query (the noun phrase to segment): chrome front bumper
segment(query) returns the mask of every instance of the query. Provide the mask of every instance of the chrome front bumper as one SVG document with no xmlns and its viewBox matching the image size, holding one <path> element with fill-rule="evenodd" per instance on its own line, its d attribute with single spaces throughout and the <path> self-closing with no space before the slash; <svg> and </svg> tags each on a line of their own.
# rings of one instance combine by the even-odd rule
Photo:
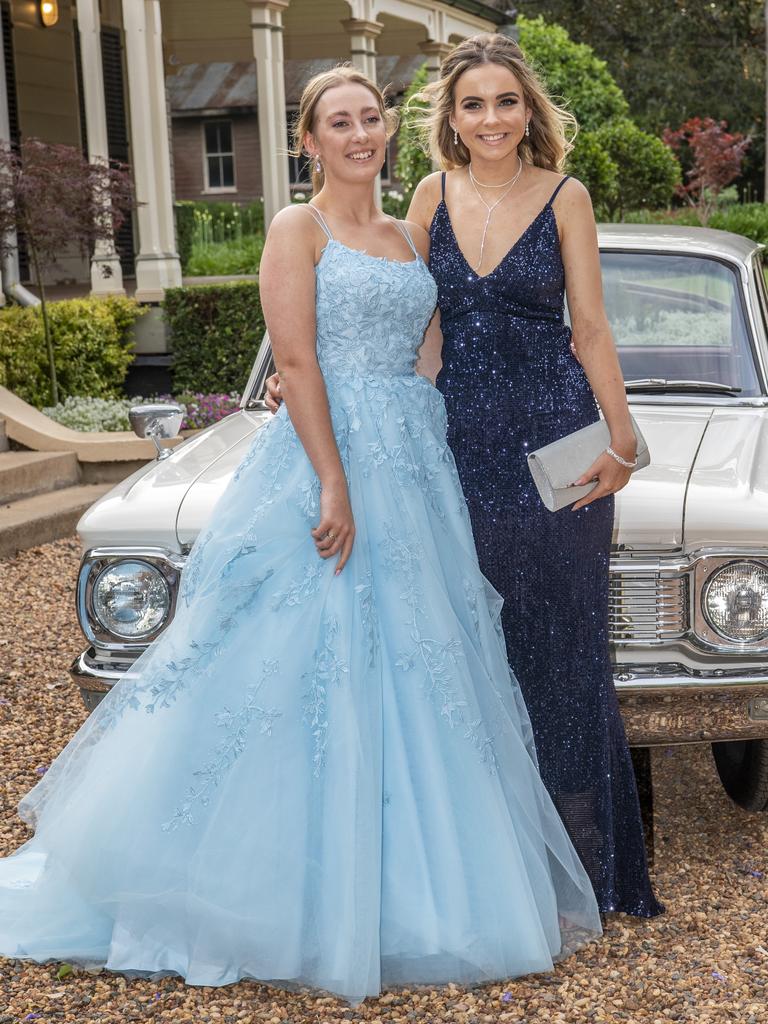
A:
<svg viewBox="0 0 768 1024">
<path fill-rule="evenodd" d="M 735 671 L 693 672 L 680 664 L 651 666 L 617 666 L 614 678 L 628 740 L 632 746 L 644 746 L 757 738 L 768 738 L 768 664 L 753 671 Z M 79 687 L 86 707 L 91 711 L 116 682 L 120 681 L 133 662 L 100 659 L 93 647 L 77 656 L 70 669 L 71 678 Z"/>
</svg>

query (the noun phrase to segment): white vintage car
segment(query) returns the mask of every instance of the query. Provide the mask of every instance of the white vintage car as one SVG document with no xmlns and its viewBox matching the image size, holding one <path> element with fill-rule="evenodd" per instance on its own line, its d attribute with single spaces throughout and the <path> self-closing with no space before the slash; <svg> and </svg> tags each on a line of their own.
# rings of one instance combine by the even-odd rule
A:
<svg viewBox="0 0 768 1024">
<path fill-rule="evenodd" d="M 649 443 L 653 465 L 635 476 L 618 498 L 611 572 L 611 629 L 615 655 L 615 678 L 630 742 L 635 746 L 710 741 L 725 789 L 742 807 L 768 808 L 768 302 L 759 245 L 735 235 L 711 230 L 611 224 L 600 229 L 605 297 L 634 414 Z M 71 669 L 87 706 L 91 708 L 173 618 L 179 581 L 190 546 L 254 436 L 270 417 L 260 399 L 271 364 L 268 341 L 260 349 L 239 411 L 188 440 L 116 486 L 85 514 L 77 527 L 85 548 L 77 588 L 78 616 L 88 644 Z M 137 433 L 167 432 L 174 409 L 137 416 Z"/>
</svg>

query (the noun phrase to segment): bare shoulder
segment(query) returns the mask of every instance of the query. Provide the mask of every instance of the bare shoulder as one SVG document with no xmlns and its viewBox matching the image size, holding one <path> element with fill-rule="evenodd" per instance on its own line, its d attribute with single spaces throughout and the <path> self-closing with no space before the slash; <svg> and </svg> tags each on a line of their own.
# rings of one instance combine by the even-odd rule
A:
<svg viewBox="0 0 768 1024">
<path fill-rule="evenodd" d="M 441 172 L 433 172 L 419 182 L 414 192 L 408 212 L 409 223 L 414 221 L 425 230 L 430 226 L 441 197 Z"/>
<path fill-rule="evenodd" d="M 402 222 L 408 231 L 417 250 L 423 259 L 427 261 L 429 255 L 430 241 L 430 236 L 427 230 L 420 224 L 410 220 L 406 220 Z"/>
<path fill-rule="evenodd" d="M 325 244 L 326 236 L 313 213 L 302 204 L 291 204 L 278 211 L 270 223 L 265 244 L 265 250 L 299 253 L 305 252 L 315 257 L 317 250 Z"/>
<path fill-rule="evenodd" d="M 592 206 L 590 194 L 585 185 L 578 179 L 572 176 L 568 176 L 564 179 L 561 175 L 557 177 L 565 182 L 559 191 L 554 204 L 559 213 L 561 209 L 566 214 L 570 211 L 577 215 L 592 214 Z"/>
</svg>

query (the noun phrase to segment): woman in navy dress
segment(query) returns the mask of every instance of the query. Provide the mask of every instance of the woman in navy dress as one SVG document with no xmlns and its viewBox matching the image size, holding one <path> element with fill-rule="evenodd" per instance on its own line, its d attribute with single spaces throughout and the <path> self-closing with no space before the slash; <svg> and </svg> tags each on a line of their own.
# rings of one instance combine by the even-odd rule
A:
<svg viewBox="0 0 768 1024">
<path fill-rule="evenodd" d="M 441 333 L 435 323 L 421 352 L 421 371 L 435 379 L 447 403 L 450 442 L 467 499 L 482 571 L 504 597 L 503 622 L 510 662 L 520 682 L 532 722 L 541 773 L 593 883 L 601 909 L 649 917 L 662 912 L 649 880 L 635 777 L 615 693 L 608 644 L 608 568 L 614 509 L 612 494 L 627 484 L 635 447 L 621 372 L 603 306 L 595 224 L 588 192 L 578 181 L 561 174 L 572 117 L 552 103 L 515 42 L 503 36 L 478 36 L 460 43 L 443 62 L 440 80 L 426 90 L 431 105 L 426 117 L 433 157 L 448 171 L 428 176 L 417 188 L 408 218 L 430 230 L 430 268 L 438 284 Z M 553 514 L 542 505 L 527 467 L 526 454 L 597 420 L 598 403 L 610 428 L 612 453 L 604 453 L 578 483 L 597 478 L 596 490 L 572 507 Z M 567 296 L 573 332 L 564 323 L 564 292 Z"/>
</svg>

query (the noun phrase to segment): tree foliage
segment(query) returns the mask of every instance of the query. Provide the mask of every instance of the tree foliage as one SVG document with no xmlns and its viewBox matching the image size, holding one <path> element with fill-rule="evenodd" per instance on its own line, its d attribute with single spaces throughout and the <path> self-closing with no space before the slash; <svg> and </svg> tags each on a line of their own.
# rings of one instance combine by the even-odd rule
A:
<svg viewBox="0 0 768 1024">
<path fill-rule="evenodd" d="M 728 133 L 726 122 L 696 117 L 688 120 L 677 130 L 665 130 L 664 141 L 673 151 L 685 154 L 686 162 L 690 166 L 685 175 L 687 183 L 678 185 L 678 190 L 696 209 L 702 223 L 706 224 L 717 205 L 721 192 L 739 176 L 743 160 L 750 144 L 750 139 L 739 133 Z"/>
<path fill-rule="evenodd" d="M 628 209 L 651 205 L 667 206 L 680 179 L 680 168 L 674 156 L 661 140 L 645 133 L 629 119 L 627 102 L 603 60 L 598 58 L 590 46 L 574 42 L 562 26 L 548 24 L 540 17 L 532 20 L 521 16 L 519 22 L 521 46 L 527 58 L 538 70 L 549 92 L 576 115 L 580 128 L 567 162 L 568 171 L 582 181 L 588 189 L 598 216 L 612 218 Z"/>
<path fill-rule="evenodd" d="M 573 41 L 567 31 L 558 24 L 547 24 L 542 17 L 531 19 L 521 16 L 518 20 L 520 45 L 527 58 L 541 75 L 549 91 L 558 102 L 564 103 L 575 116 L 581 127 L 593 131 L 612 119 L 627 116 L 629 107 L 626 100 L 604 61 L 598 58 L 591 46 Z"/>
</svg>

